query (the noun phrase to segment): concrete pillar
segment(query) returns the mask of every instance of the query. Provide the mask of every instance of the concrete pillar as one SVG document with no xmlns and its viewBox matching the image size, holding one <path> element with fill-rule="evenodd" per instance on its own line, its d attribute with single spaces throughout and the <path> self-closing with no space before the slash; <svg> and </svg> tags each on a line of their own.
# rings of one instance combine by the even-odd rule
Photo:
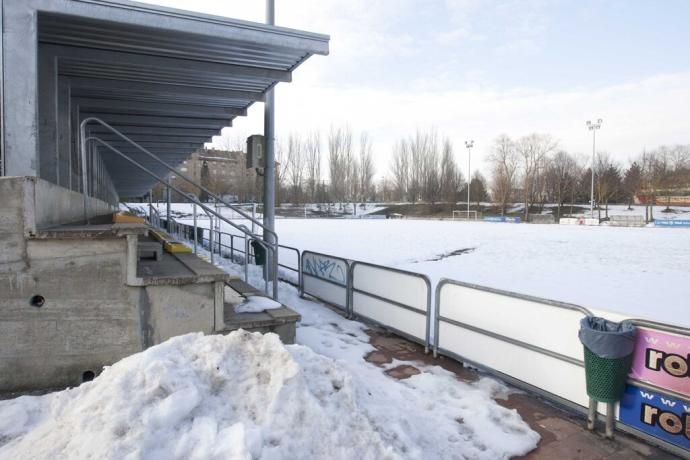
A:
<svg viewBox="0 0 690 460">
<path fill-rule="evenodd" d="M 71 90 L 70 85 L 62 79 L 59 78 L 57 92 L 57 135 L 58 169 L 58 177 L 59 185 L 69 189 L 73 189 L 71 146 L 71 124 L 70 115 L 71 111 L 70 102 L 70 94 Z"/>
<path fill-rule="evenodd" d="M 59 184 L 58 171 L 57 138 L 57 83 L 58 77 L 57 58 L 39 47 L 38 52 L 38 109 L 39 121 L 38 126 L 39 142 L 38 146 L 39 154 L 38 172 L 40 177 L 55 184 Z"/>
<path fill-rule="evenodd" d="M 3 87 L 4 149 L 6 166 L 4 174 L 19 176 L 36 176 L 38 168 L 37 153 L 38 138 L 37 133 L 37 95 L 38 91 L 37 78 L 37 15 L 31 5 L 13 2 L 12 8 L 3 7 Z"/>
</svg>

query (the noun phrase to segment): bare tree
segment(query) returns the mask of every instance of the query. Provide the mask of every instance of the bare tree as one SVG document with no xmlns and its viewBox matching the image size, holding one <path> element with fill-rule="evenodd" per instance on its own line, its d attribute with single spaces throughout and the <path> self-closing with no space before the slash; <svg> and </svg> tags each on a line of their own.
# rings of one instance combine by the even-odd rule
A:
<svg viewBox="0 0 690 460">
<path fill-rule="evenodd" d="M 372 145 L 368 134 L 365 132 L 360 135 L 359 169 L 359 176 L 358 180 L 359 184 L 360 201 L 367 201 L 370 197 L 373 191 L 373 180 L 375 172 L 373 162 Z"/>
<path fill-rule="evenodd" d="M 392 179 L 398 200 L 404 200 L 408 199 L 408 195 L 410 175 L 410 167 L 411 157 L 409 148 L 405 139 L 402 139 L 394 145 L 393 152 L 391 169 L 393 177 Z"/>
<path fill-rule="evenodd" d="M 524 137 L 517 141 L 516 145 L 516 149 L 520 162 L 521 175 L 523 189 L 524 217 L 526 222 L 529 218 L 530 208 L 535 200 L 539 198 L 538 193 L 541 187 L 540 176 L 544 169 L 547 157 L 557 148 L 557 143 L 548 135 L 537 134 L 535 133 Z"/>
<path fill-rule="evenodd" d="M 319 131 L 314 131 L 308 135 L 305 144 L 306 182 L 309 199 L 312 203 L 316 201 L 316 193 L 318 185 L 321 179 L 321 139 Z"/>
<path fill-rule="evenodd" d="M 352 177 L 352 133 L 349 126 L 337 128 L 331 127 L 328 138 L 329 155 L 328 159 L 328 163 L 331 192 L 335 200 L 343 203 L 349 196 L 349 191 L 350 181 Z"/>
<path fill-rule="evenodd" d="M 288 139 L 288 146 L 286 156 L 286 170 L 287 178 L 291 191 L 292 201 L 295 205 L 300 202 L 303 188 L 303 181 L 305 169 L 305 158 L 302 139 L 298 134 L 291 134 Z"/>
<path fill-rule="evenodd" d="M 465 180 L 454 158 L 452 143 L 446 138 L 443 143 L 440 170 L 440 196 L 443 201 L 450 202 L 456 202 L 458 197 L 460 186 Z"/>
<path fill-rule="evenodd" d="M 518 163 L 518 159 L 514 142 L 506 135 L 500 135 L 495 139 L 492 151 L 488 159 L 491 164 L 491 171 L 492 175 L 491 186 L 491 190 L 494 201 L 500 204 L 501 211 L 501 215 L 505 215 L 507 206 L 511 199 L 516 182 Z"/>
<path fill-rule="evenodd" d="M 611 160 L 610 155 L 606 152 L 598 152 L 595 168 L 595 173 L 596 179 L 595 184 L 597 195 L 599 218 L 601 220 L 601 205 L 605 205 L 605 217 L 608 218 L 608 208 L 609 202 L 621 193 L 621 187 L 622 183 L 619 166 Z"/>
</svg>

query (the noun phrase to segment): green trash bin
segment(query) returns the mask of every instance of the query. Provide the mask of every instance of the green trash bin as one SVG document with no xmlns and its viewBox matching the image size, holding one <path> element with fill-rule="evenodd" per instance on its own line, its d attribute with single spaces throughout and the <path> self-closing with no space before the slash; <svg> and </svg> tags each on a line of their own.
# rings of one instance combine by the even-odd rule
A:
<svg viewBox="0 0 690 460">
<path fill-rule="evenodd" d="M 261 266 L 265 265 L 266 261 L 266 250 L 263 245 L 255 240 L 251 240 L 251 245 L 253 249 L 255 261 L 255 264 Z"/>
<path fill-rule="evenodd" d="M 582 319 L 579 337 L 584 347 L 584 360 L 585 364 L 587 393 L 589 397 L 601 402 L 612 403 L 619 401 L 624 391 L 628 374 L 632 361 L 635 339 L 635 327 L 628 322 L 617 323 L 598 317 L 587 317 Z"/>
</svg>

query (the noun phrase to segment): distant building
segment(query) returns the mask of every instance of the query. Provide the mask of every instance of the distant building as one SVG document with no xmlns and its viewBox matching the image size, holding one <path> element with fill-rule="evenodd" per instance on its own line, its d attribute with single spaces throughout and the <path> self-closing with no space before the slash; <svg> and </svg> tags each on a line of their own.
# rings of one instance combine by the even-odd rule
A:
<svg viewBox="0 0 690 460">
<path fill-rule="evenodd" d="M 670 190 L 660 190 L 653 192 L 649 190 L 644 190 L 634 196 L 634 203 L 644 205 L 684 206 L 690 206 L 690 188 L 677 188 Z"/>
<path fill-rule="evenodd" d="M 246 153 L 239 151 L 229 151 L 210 149 L 201 149 L 196 151 L 178 167 L 179 171 L 191 178 L 195 182 L 200 183 L 211 191 L 232 202 L 250 202 L 258 200 L 260 196 L 260 182 L 257 178 L 256 169 L 246 169 Z M 200 196 L 199 191 L 190 186 L 187 182 L 179 178 L 173 178 L 173 185 L 187 192 Z M 154 200 L 165 199 L 162 184 L 154 187 L 153 196 Z"/>
</svg>

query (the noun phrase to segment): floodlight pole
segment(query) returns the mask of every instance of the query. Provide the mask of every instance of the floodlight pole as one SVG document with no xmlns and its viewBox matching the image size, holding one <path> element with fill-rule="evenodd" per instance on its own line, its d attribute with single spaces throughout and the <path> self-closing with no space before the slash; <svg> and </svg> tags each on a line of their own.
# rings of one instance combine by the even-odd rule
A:
<svg viewBox="0 0 690 460">
<path fill-rule="evenodd" d="M 474 142 L 473 140 L 465 141 L 465 143 L 468 152 L 468 168 L 467 191 L 467 217 L 468 221 L 470 217 L 469 211 L 470 213 L 470 196 L 471 174 L 471 150 L 473 146 Z"/>
<path fill-rule="evenodd" d="M 275 230 L 275 121 L 275 110 L 274 89 L 269 89 L 266 93 L 265 100 L 264 123 L 265 150 L 264 154 L 265 166 L 264 164 L 263 205 L 263 225 L 273 233 Z M 275 4 L 274 0 L 266 0 L 266 23 L 269 25 L 275 25 Z M 271 233 L 266 233 L 264 236 L 270 244 L 275 242 Z M 272 277 L 272 270 L 268 270 L 269 278 Z M 269 265 L 273 262 L 266 260 Z M 267 250 L 267 257 L 271 257 L 270 256 Z"/>
<path fill-rule="evenodd" d="M 603 121 L 600 117 L 595 123 L 589 120 L 586 123 L 587 128 L 593 133 L 593 146 L 592 153 L 591 176 L 591 188 L 590 209 L 591 217 L 594 217 L 593 209 L 594 199 L 594 181 L 595 175 L 594 171 L 595 167 L 596 136 L 596 130 L 600 129 Z"/>
</svg>

